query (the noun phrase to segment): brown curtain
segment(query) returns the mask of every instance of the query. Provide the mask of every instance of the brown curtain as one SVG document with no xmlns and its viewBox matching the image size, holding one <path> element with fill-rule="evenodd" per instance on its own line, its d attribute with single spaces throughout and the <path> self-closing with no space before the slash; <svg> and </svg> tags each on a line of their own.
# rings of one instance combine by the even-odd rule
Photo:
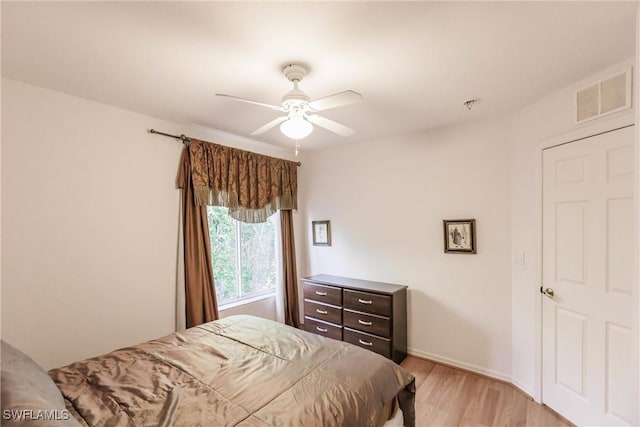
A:
<svg viewBox="0 0 640 427">
<path fill-rule="evenodd" d="M 264 222 L 276 211 L 281 210 L 285 323 L 296 327 L 300 326 L 294 237 L 292 215 L 292 209 L 297 209 L 297 163 L 208 142 L 192 139 L 183 151 L 178 187 L 183 188 L 182 197 L 184 225 L 185 276 L 187 323 L 188 327 L 218 318 L 213 279 L 206 205 L 225 206 L 233 218 L 248 223 Z"/>
<path fill-rule="evenodd" d="M 196 206 L 193 193 L 190 154 L 186 146 L 182 153 L 177 185 L 182 189 L 181 200 L 183 216 L 184 255 L 185 273 L 186 324 L 187 328 L 208 322 L 219 318 L 214 285 L 209 237 L 209 232 L 206 206 Z"/>
<path fill-rule="evenodd" d="M 282 280 L 283 282 L 283 298 L 284 318 L 286 324 L 298 328 L 300 327 L 297 278 L 295 248 L 293 223 L 292 210 L 280 210 L 281 226 L 283 274 Z"/>
<path fill-rule="evenodd" d="M 242 222 L 251 223 L 265 222 L 269 216 L 279 210 L 297 209 L 297 163 L 212 143 L 192 139 L 189 144 L 189 151 L 191 162 L 192 181 L 196 205 L 224 206 L 229 208 L 229 215 Z"/>
</svg>

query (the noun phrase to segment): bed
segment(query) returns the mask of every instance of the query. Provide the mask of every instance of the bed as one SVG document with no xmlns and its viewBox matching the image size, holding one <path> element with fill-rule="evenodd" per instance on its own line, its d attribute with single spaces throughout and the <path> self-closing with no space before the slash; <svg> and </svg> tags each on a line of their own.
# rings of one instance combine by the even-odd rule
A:
<svg viewBox="0 0 640 427">
<path fill-rule="evenodd" d="M 413 376 L 391 361 L 376 354 L 344 342 L 329 339 L 257 317 L 241 315 L 211 322 L 157 339 L 49 371 L 48 375 L 25 355 L 3 343 L 2 354 L 2 405 L 3 425 L 100 426 L 254 426 L 327 427 L 331 426 L 376 427 L 403 419 L 405 426 L 413 427 L 415 423 L 414 408 L 415 389 Z M 18 417 L 6 412 L 15 408 L 45 412 L 51 420 L 44 424 Z"/>
</svg>

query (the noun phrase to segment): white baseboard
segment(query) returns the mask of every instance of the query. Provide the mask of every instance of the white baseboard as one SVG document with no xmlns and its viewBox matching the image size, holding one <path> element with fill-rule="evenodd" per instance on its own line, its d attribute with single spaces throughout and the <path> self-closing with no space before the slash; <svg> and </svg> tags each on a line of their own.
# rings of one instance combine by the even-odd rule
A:
<svg viewBox="0 0 640 427">
<path fill-rule="evenodd" d="M 408 354 L 427 359 L 444 364 L 459 368 L 476 373 L 496 379 L 505 382 L 513 384 L 521 390 L 525 391 L 525 389 L 513 383 L 511 376 L 504 373 L 481 367 L 446 357 L 411 348 L 408 348 Z"/>
<path fill-rule="evenodd" d="M 535 401 L 534 394 L 530 389 L 518 381 L 512 378 L 510 382 L 523 393 L 530 397 L 531 399 Z M 537 402 L 540 403 L 542 402 Z"/>
</svg>

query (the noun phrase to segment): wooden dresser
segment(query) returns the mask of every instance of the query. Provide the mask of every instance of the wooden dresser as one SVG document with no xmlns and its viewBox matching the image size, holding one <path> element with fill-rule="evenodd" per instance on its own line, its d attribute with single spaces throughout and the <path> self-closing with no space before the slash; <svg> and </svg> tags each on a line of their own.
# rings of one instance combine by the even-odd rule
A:
<svg viewBox="0 0 640 427">
<path fill-rule="evenodd" d="M 302 279 L 304 288 L 304 330 L 351 343 L 375 352 L 393 360 L 398 364 L 407 356 L 407 325 L 406 302 L 407 286 L 383 283 L 321 274 L 308 277 Z"/>
</svg>

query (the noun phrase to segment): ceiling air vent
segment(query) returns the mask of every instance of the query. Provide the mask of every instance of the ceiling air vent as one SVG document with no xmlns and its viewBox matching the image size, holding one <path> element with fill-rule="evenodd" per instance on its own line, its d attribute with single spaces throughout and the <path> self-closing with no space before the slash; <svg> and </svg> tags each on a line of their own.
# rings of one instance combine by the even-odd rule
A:
<svg viewBox="0 0 640 427">
<path fill-rule="evenodd" d="M 631 107 L 631 68 L 580 90 L 576 94 L 576 120 L 578 123 L 613 113 Z"/>
</svg>

